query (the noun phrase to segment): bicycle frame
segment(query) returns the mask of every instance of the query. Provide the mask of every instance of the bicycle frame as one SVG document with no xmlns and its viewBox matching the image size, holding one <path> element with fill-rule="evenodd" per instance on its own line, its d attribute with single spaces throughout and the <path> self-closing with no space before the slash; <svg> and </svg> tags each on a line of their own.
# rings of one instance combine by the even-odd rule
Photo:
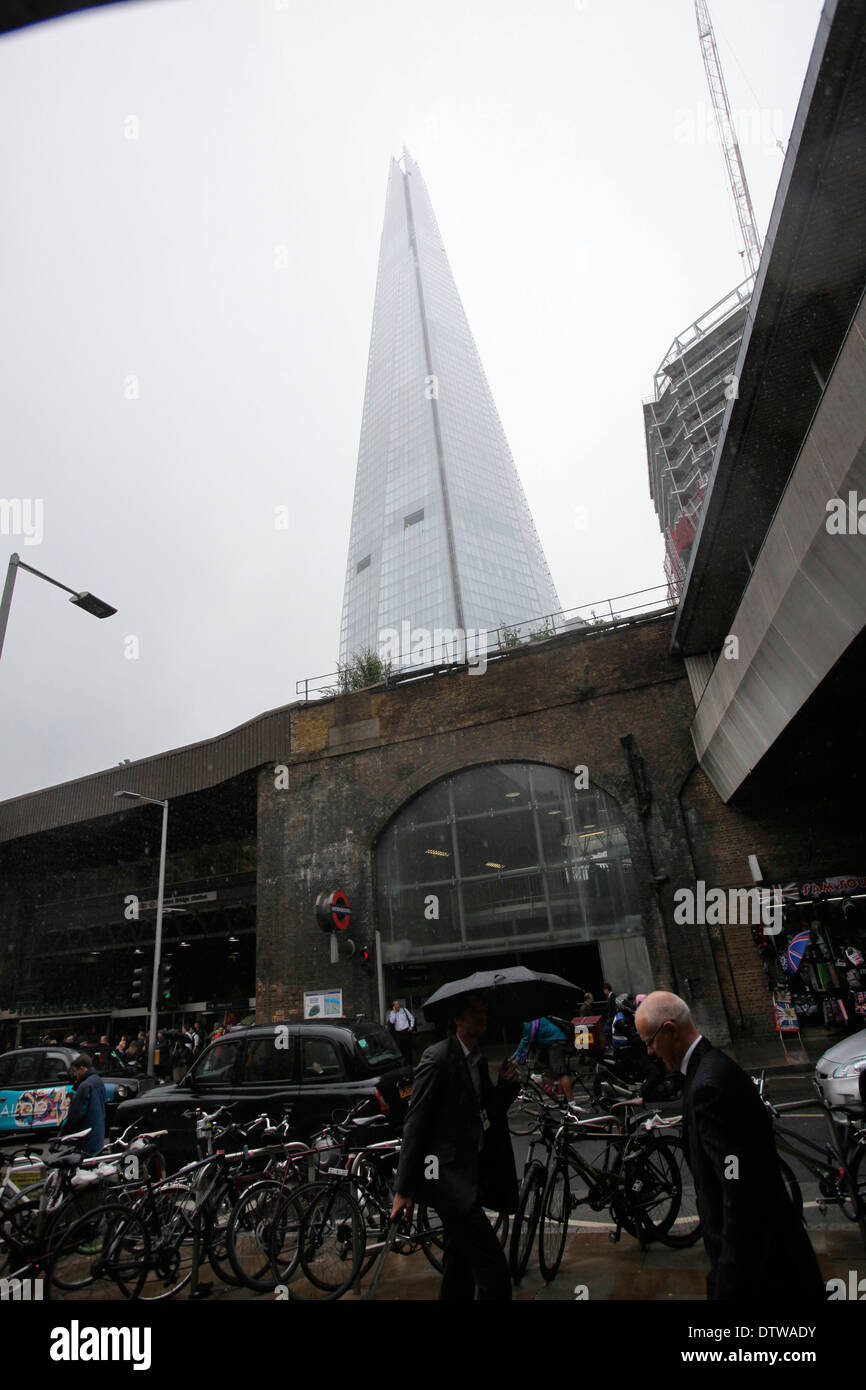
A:
<svg viewBox="0 0 866 1390">
<path fill-rule="evenodd" d="M 777 1147 L 782 1154 L 798 1159 L 818 1183 L 821 1195 L 818 1205 L 822 1213 L 827 1203 L 843 1206 L 848 1198 L 841 1189 L 849 1173 L 849 1163 L 854 1154 L 866 1145 L 866 1138 L 861 1134 L 856 1135 L 848 1148 L 843 1147 L 838 1126 L 825 1106 L 825 1116 L 832 1141 L 822 1146 L 815 1141 L 783 1126 L 774 1116 L 773 1126 Z M 856 1210 L 852 1219 L 858 1219 L 859 1214 Z M 828 1190 L 830 1183 L 834 1188 L 833 1193 Z M 820 1155 L 820 1162 L 812 1155 Z"/>
<path fill-rule="evenodd" d="M 619 1241 L 623 1224 L 644 1246 L 644 1224 L 640 1215 L 640 1205 L 628 1181 L 629 1165 L 644 1159 L 650 1144 L 657 1141 L 648 1137 L 646 1121 L 639 1120 L 629 1102 L 613 1106 L 624 1110 L 622 1124 L 613 1114 L 582 1121 L 569 1117 L 557 1133 L 554 1150 L 557 1160 L 566 1163 L 569 1169 L 581 1175 L 588 1185 L 587 1203 L 591 1210 L 600 1211 L 607 1207 L 616 1227 L 609 1237 L 613 1243 Z M 603 1139 L 605 1143 L 603 1162 L 592 1164 L 582 1155 L 576 1145 L 589 1139 Z M 616 1125 L 616 1133 L 610 1128 L 611 1124 Z M 606 1119 L 607 1127 L 601 1128 Z"/>
</svg>

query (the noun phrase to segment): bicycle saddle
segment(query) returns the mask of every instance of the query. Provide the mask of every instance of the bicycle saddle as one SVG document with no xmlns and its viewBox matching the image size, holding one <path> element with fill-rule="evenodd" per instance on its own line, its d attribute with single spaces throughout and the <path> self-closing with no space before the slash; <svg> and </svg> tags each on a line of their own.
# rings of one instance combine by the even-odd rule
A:
<svg viewBox="0 0 866 1390">
<path fill-rule="evenodd" d="M 62 1153 L 45 1155 L 43 1161 L 46 1167 L 55 1168 L 66 1168 L 73 1169 L 78 1167 L 83 1161 L 84 1155 L 78 1152 L 64 1152 Z"/>
</svg>

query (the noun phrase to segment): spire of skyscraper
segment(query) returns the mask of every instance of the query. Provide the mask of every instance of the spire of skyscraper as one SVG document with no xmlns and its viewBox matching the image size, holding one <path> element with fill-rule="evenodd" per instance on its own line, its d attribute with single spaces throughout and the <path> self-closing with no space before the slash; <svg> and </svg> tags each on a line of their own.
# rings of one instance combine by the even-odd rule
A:
<svg viewBox="0 0 866 1390">
<path fill-rule="evenodd" d="M 378 271 L 342 615 L 340 659 L 343 664 L 365 649 L 382 650 L 385 635 L 408 627 L 413 632 L 494 630 L 559 611 L 560 605 L 453 278 L 424 181 L 405 145 L 400 160 L 391 161 Z"/>
</svg>

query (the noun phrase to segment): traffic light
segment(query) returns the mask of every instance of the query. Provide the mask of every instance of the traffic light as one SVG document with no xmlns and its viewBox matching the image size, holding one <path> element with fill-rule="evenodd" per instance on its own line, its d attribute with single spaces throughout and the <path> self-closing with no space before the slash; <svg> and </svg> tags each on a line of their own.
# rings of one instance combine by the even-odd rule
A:
<svg viewBox="0 0 866 1390">
<path fill-rule="evenodd" d="M 170 1001 L 172 996 L 172 978 L 173 962 L 167 958 L 160 961 L 159 974 L 159 997 L 165 1002 Z"/>
<path fill-rule="evenodd" d="M 358 957 L 362 968 L 365 974 L 372 975 L 374 966 L 372 954 L 368 946 L 364 945 L 359 948 L 358 953 Z"/>
<path fill-rule="evenodd" d="M 141 1006 L 147 1006 L 150 1001 L 150 969 L 144 965 L 134 966 L 131 993 L 131 1004 Z"/>
</svg>

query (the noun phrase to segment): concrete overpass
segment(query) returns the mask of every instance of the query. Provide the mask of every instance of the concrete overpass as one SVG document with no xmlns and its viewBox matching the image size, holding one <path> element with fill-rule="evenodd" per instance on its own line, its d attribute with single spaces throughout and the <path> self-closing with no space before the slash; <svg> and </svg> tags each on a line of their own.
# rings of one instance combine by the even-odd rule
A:
<svg viewBox="0 0 866 1390">
<path fill-rule="evenodd" d="M 860 680 L 864 643 L 856 641 L 866 626 L 866 515 L 858 531 L 856 501 L 866 498 L 866 8 L 861 0 L 828 0 L 822 15 L 790 141 L 735 372 L 738 392 L 727 408 L 672 639 L 672 651 L 684 655 L 697 708 L 691 731 L 699 761 L 723 800 L 728 801 L 818 693 L 831 673 L 838 684 L 840 662 L 855 659 Z M 845 500 L 846 531 L 828 529 L 828 504 L 834 497 Z M 854 531 L 848 534 L 848 494 L 854 494 Z"/>
</svg>

